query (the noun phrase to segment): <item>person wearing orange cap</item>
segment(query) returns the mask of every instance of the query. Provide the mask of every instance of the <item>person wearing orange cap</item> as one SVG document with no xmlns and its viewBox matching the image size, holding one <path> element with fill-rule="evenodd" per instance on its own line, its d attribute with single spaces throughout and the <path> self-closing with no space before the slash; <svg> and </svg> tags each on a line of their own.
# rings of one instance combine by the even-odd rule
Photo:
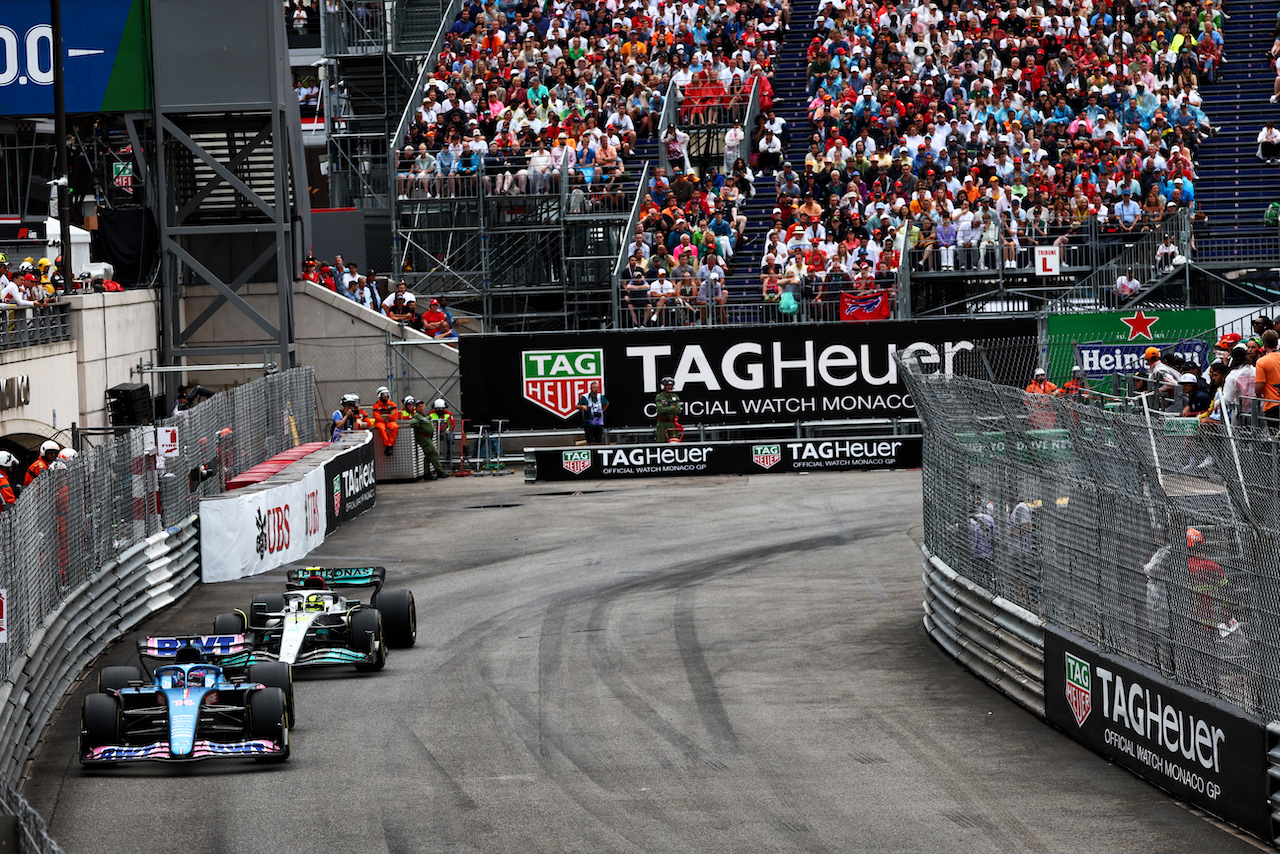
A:
<svg viewBox="0 0 1280 854">
<path fill-rule="evenodd" d="M 1144 352 L 1144 359 L 1148 365 L 1146 377 L 1150 383 L 1149 392 L 1154 392 L 1166 395 L 1173 401 L 1180 375 L 1171 367 L 1162 361 L 1160 351 L 1157 347 L 1149 346 Z M 1169 406 L 1176 407 L 1176 403 L 1170 401 Z"/>
</svg>

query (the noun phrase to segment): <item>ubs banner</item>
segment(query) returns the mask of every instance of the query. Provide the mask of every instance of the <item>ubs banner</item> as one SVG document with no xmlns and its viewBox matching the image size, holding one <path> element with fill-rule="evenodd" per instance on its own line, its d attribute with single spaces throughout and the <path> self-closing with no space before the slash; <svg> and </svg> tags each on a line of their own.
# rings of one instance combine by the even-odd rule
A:
<svg viewBox="0 0 1280 854">
<path fill-rule="evenodd" d="M 719 442 L 526 449 L 526 481 L 559 481 L 660 476 L 752 474 L 861 469 L 889 469 L 918 468 L 921 464 L 921 436 L 894 436 L 806 440 Z"/>
<path fill-rule="evenodd" d="M 514 429 L 554 429 L 580 425 L 575 403 L 594 381 L 599 381 L 610 403 L 605 425 L 633 427 L 654 423 L 653 401 L 661 377 L 672 376 L 684 405 L 684 424 L 739 424 L 783 421 L 864 418 L 915 417 L 914 405 L 891 357 L 897 350 L 918 354 L 927 367 L 981 373 L 976 341 L 1025 339 L 1027 352 L 1024 359 L 1001 358 L 993 367 L 1014 372 L 997 380 L 1025 382 L 1036 360 L 1036 322 L 1030 318 L 1002 318 L 734 328 L 647 330 L 520 335 L 473 335 L 460 338 L 462 406 L 470 422 L 481 424 L 503 419 Z"/>
<path fill-rule="evenodd" d="M 1045 639 L 1045 701 L 1049 721 L 1095 751 L 1171 793 L 1264 838 L 1270 839 L 1265 728 L 1261 721 L 1205 695 L 1172 685 L 1155 672 L 1101 653 L 1076 637 L 1046 626 Z"/>
</svg>

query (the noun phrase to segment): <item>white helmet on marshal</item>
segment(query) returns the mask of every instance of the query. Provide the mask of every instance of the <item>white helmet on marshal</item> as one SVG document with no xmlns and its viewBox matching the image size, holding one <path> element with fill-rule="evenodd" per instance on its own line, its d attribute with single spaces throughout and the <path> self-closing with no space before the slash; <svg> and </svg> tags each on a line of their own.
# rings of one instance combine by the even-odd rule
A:
<svg viewBox="0 0 1280 854">
<path fill-rule="evenodd" d="M 436 409 L 442 409 L 446 408 L 446 401 L 442 398 L 436 398 L 432 406 Z"/>
<path fill-rule="evenodd" d="M 51 453 L 56 454 L 61 450 L 61 446 L 55 441 L 51 440 L 47 440 L 40 446 L 40 455 L 44 456 Z"/>
<path fill-rule="evenodd" d="M 18 464 L 17 458 L 11 453 L 0 449 L 0 467 L 5 468 L 12 468 Z"/>
<path fill-rule="evenodd" d="M 74 459 L 78 456 L 78 452 L 70 448 L 63 448 L 58 455 L 58 459 L 64 461 L 69 461 Z"/>
<path fill-rule="evenodd" d="M 382 386 L 377 389 L 376 393 L 378 397 L 390 396 L 390 391 L 388 387 Z"/>
</svg>

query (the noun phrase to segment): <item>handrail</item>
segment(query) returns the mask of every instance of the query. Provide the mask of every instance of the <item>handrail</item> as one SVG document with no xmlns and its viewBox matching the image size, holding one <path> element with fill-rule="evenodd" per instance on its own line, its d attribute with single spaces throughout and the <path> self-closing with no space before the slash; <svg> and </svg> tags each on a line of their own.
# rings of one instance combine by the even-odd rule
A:
<svg viewBox="0 0 1280 854">
<path fill-rule="evenodd" d="M 409 129 L 427 86 L 427 82 L 435 72 L 447 36 L 462 6 L 462 0 L 448 0 L 447 4 L 442 10 L 439 28 L 431 46 L 422 63 L 410 97 L 407 100 L 405 111 L 389 143 L 391 155 L 388 159 L 389 177 L 389 186 L 395 187 L 397 159 L 401 147 L 408 136 Z"/>
<path fill-rule="evenodd" d="M 1069 307 L 1073 299 L 1078 299 L 1083 295 L 1106 292 L 1112 289 L 1121 271 L 1131 269 L 1154 270 L 1154 250 L 1167 234 L 1174 237 L 1179 247 L 1179 254 L 1184 258 L 1189 257 L 1190 218 L 1188 210 L 1180 210 L 1176 217 L 1163 219 L 1140 233 L 1134 243 L 1109 260 L 1097 267 L 1094 272 L 1078 282 L 1056 302 L 1060 309 Z"/>
<path fill-rule="evenodd" d="M 668 89 L 664 97 L 663 106 L 657 131 L 660 164 L 667 174 L 671 175 L 671 166 L 668 159 L 665 140 L 667 129 L 672 126 L 678 113 L 679 102 L 683 98 L 674 78 L 669 83 Z"/>
<path fill-rule="evenodd" d="M 614 327 L 621 325 L 622 297 L 622 276 L 628 257 L 627 248 L 640 220 L 640 213 L 643 207 L 643 202 L 647 195 L 647 184 L 650 167 L 649 161 L 645 161 L 637 186 L 636 195 L 630 215 L 622 233 L 619 250 L 619 256 L 613 271 L 612 282 L 612 306 Z"/>
</svg>

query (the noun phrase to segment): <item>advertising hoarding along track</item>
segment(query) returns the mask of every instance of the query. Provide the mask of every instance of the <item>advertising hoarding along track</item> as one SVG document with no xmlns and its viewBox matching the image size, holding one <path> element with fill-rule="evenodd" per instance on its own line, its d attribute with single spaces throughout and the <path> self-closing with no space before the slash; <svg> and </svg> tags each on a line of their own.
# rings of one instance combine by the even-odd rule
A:
<svg viewBox="0 0 1280 854">
<path fill-rule="evenodd" d="M 562 429 L 580 424 L 575 404 L 592 382 L 600 382 L 610 404 L 605 423 L 616 428 L 654 424 L 654 399 L 661 377 L 672 376 L 684 405 L 683 423 L 718 425 L 846 419 L 915 417 L 914 405 L 891 357 L 899 350 L 917 354 L 927 368 L 985 376 L 976 347 L 982 342 L 1026 340 L 1026 354 L 1013 359 L 1006 348 L 991 369 L 1011 372 L 995 380 L 1025 384 L 1036 361 L 1034 318 L 889 321 L 869 324 L 787 325 L 745 328 L 696 328 L 592 332 L 549 335 L 471 335 L 460 339 L 463 408 L 472 424 L 486 424 L 502 418 L 511 429 Z"/>
<path fill-rule="evenodd" d="M 1076 740 L 1181 799 L 1270 840 L 1270 813 L 1268 802 L 1266 733 L 1263 721 L 1206 695 L 1170 682 L 1151 670 L 1103 653 L 1081 639 L 1054 627 L 1045 627 L 1045 704 L 1047 720 Z"/>
<path fill-rule="evenodd" d="M 673 444 L 617 445 L 566 448 L 526 448 L 526 481 L 566 481 L 671 476 L 770 474 L 823 471 L 919 468 L 922 461 L 921 436 L 888 436 L 724 442 L 686 442 Z"/>
</svg>

